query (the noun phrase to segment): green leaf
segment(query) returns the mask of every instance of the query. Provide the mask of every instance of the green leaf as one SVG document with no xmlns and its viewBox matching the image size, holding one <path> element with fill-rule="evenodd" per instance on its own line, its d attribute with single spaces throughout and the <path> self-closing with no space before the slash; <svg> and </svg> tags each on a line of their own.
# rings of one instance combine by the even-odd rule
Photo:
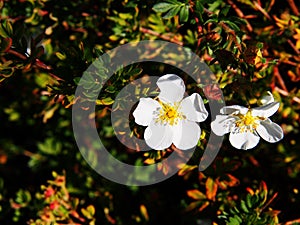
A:
<svg viewBox="0 0 300 225">
<path fill-rule="evenodd" d="M 186 6 L 181 7 L 180 11 L 179 16 L 181 22 L 187 22 L 189 17 L 189 5 L 184 5 Z"/>
<path fill-rule="evenodd" d="M 228 21 L 223 21 L 226 22 L 227 26 L 228 24 L 230 28 L 231 27 L 233 30 L 237 31 L 240 31 L 240 27 L 234 23 L 230 21 L 226 20 Z"/>
<path fill-rule="evenodd" d="M 244 200 L 241 200 L 241 205 L 240 203 L 241 208 L 245 213 L 249 213 L 249 211 Z"/>
<path fill-rule="evenodd" d="M 235 215 L 235 216 L 230 218 L 228 223 L 226 224 L 229 225 L 240 225 L 240 221 L 238 217 Z"/>
<path fill-rule="evenodd" d="M 5 38 L 12 36 L 13 32 L 13 29 L 11 23 L 7 20 L 6 20 L 0 24 L 0 36 L 4 37 Z"/>
<path fill-rule="evenodd" d="M 96 100 L 96 105 L 110 105 L 114 103 L 114 100 L 112 98 L 108 97 L 107 98 L 101 99 Z"/>
<path fill-rule="evenodd" d="M 169 19 L 177 15 L 179 12 L 181 8 L 181 6 L 176 6 L 172 8 L 162 17 L 165 19 Z"/>
<path fill-rule="evenodd" d="M 168 11 L 177 5 L 175 5 L 171 3 L 161 2 L 162 3 L 155 4 L 152 9 L 156 12 L 159 13 L 163 13 Z"/>
<path fill-rule="evenodd" d="M 231 7 L 232 6 L 227 5 L 223 8 L 222 8 L 219 14 L 220 15 L 226 17 Z"/>
<path fill-rule="evenodd" d="M 204 6 L 202 4 L 200 0 L 197 0 L 195 3 L 195 11 L 200 12 L 198 13 L 203 14 L 204 10 Z"/>
<path fill-rule="evenodd" d="M 62 145 L 61 143 L 56 141 L 52 138 L 48 138 L 42 143 L 38 143 L 37 145 L 39 150 L 45 154 L 52 155 L 56 155 L 60 153 L 62 149 Z"/>
</svg>

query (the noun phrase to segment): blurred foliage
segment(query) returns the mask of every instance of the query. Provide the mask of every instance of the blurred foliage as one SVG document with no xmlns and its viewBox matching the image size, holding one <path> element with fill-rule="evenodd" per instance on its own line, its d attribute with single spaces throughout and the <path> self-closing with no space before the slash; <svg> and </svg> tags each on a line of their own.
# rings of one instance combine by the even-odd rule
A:
<svg viewBox="0 0 300 225">
<path fill-rule="evenodd" d="M 0 0 L 0 136 L 0 224 L 202 224 L 300 224 L 299 210 L 300 204 L 299 191 L 300 161 L 299 125 L 300 115 L 300 22 L 298 1 L 268 0 L 264 1 L 232 0 L 197 0 L 193 1 L 177 0 L 150 1 L 130 0 L 85 0 L 69 1 L 47 0 Z M 77 147 L 73 136 L 71 118 L 71 107 L 76 104 L 89 111 L 89 102 L 97 98 L 95 115 L 101 136 L 105 138 L 105 144 L 118 159 L 135 164 L 151 164 L 167 157 L 174 149 L 147 152 L 146 154 L 134 153 L 117 141 L 109 121 L 111 108 L 118 91 L 131 81 L 146 75 L 162 75 L 166 73 L 176 73 L 182 76 L 187 84 L 187 92 L 205 92 L 205 101 L 219 101 L 222 90 L 226 104 L 256 105 L 263 94 L 269 90 L 281 104 L 279 111 L 272 118 L 284 129 L 285 137 L 281 142 L 274 144 L 262 142 L 253 150 L 245 152 L 232 149 L 226 137 L 219 155 L 207 170 L 199 172 L 197 167 L 210 133 L 209 121 L 202 124 L 203 132 L 197 150 L 189 162 L 177 174 L 164 182 L 147 187 L 127 187 L 113 183 L 101 177 L 92 170 L 82 157 Z M 83 92 L 79 99 L 75 99 L 74 94 L 81 76 L 96 58 L 106 51 L 125 43 L 140 40 L 164 40 L 189 48 L 203 59 L 214 73 L 221 90 L 214 84 L 198 88 L 183 74 L 171 66 L 151 63 L 140 63 L 121 69 L 104 84 L 107 73 L 101 61 L 96 61 L 95 68 L 89 71 L 81 85 Z M 132 131 L 138 137 L 141 133 L 141 128 L 132 124 Z M 168 164 L 158 163 L 159 169 L 168 174 Z M 139 89 L 145 96 L 154 90 Z M 105 85 L 98 99 L 99 84 Z"/>
</svg>

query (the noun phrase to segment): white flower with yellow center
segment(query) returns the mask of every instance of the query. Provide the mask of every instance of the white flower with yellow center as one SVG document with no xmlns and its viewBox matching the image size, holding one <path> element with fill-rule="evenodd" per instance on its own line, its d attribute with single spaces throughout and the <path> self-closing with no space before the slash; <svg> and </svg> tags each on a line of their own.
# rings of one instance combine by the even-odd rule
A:
<svg viewBox="0 0 300 225">
<path fill-rule="evenodd" d="M 151 98 L 141 98 L 133 114 L 136 123 L 143 126 L 147 126 L 144 133 L 144 138 L 147 145 L 153 149 L 160 150 L 170 147 L 172 143 L 179 149 L 184 150 L 190 149 L 196 146 L 200 136 L 201 130 L 197 122 L 202 122 L 207 118 L 208 114 L 201 97 L 199 94 L 195 93 L 183 99 L 185 91 L 185 86 L 183 80 L 175 74 L 168 74 L 159 78 L 157 82 L 160 92 L 158 96 L 158 101 Z"/>
<path fill-rule="evenodd" d="M 283 131 L 281 127 L 275 123 L 274 123 L 268 118 L 271 116 L 278 110 L 279 106 L 279 102 L 275 102 L 271 99 L 267 104 L 251 109 L 244 107 L 236 105 L 223 107 L 220 111 L 220 113 L 225 115 L 217 115 L 215 120 L 211 124 L 212 131 L 217 135 L 221 136 L 227 133 L 230 133 L 229 140 L 233 147 L 246 150 L 253 148 L 257 145 L 261 137 L 266 141 L 272 143 L 279 141 L 283 138 Z"/>
</svg>

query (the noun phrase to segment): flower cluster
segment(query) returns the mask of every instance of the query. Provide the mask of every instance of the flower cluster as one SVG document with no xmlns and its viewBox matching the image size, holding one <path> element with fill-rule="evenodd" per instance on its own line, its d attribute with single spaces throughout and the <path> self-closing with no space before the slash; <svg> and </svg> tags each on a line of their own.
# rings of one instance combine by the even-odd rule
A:
<svg viewBox="0 0 300 225">
<path fill-rule="evenodd" d="M 185 90 L 185 86 L 183 81 L 179 76 L 172 74 L 168 74 L 158 78 L 157 85 L 160 90 L 157 100 L 150 98 L 141 98 L 133 114 L 136 123 L 143 126 L 147 126 L 144 133 L 144 138 L 147 145 L 153 149 L 160 150 L 170 147 L 173 143 L 178 149 L 185 150 L 190 149 L 196 146 L 201 134 L 201 130 L 198 123 L 206 120 L 208 116 L 204 103 L 200 95 L 196 93 L 184 98 Z M 260 137 L 269 142 L 273 143 L 283 139 L 283 132 L 281 127 L 269 119 L 279 108 L 279 103 L 274 101 L 272 94 L 267 95 L 261 100 L 262 106 L 252 109 L 236 105 L 223 107 L 220 111 L 221 115 L 217 115 L 215 119 L 211 124 L 211 129 L 218 137 L 230 132 L 229 140 L 233 147 L 246 150 L 254 147 L 258 144 Z"/>
</svg>

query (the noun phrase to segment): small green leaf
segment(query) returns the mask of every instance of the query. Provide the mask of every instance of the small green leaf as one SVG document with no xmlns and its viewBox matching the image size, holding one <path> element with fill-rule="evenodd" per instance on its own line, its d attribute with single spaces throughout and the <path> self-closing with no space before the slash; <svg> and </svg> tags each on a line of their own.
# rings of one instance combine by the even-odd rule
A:
<svg viewBox="0 0 300 225">
<path fill-rule="evenodd" d="M 166 12 L 174 7 L 174 4 L 164 2 L 160 2 L 162 3 L 155 4 L 152 9 L 156 12 L 158 13 L 162 13 Z"/>
<path fill-rule="evenodd" d="M 230 218 L 228 223 L 226 224 L 229 225 L 240 225 L 240 222 L 238 218 L 236 217 L 238 216 L 235 216 Z"/>
<path fill-rule="evenodd" d="M 101 99 L 97 99 L 96 101 L 96 105 L 110 105 L 114 103 L 114 100 L 112 98 L 108 97 L 107 98 Z"/>
<path fill-rule="evenodd" d="M 3 38 L 7 38 L 10 37 L 13 33 L 13 29 L 11 23 L 7 20 L 6 20 L 0 24 L 0 36 L 5 37 Z"/>
<path fill-rule="evenodd" d="M 241 200 L 241 208 L 245 213 L 249 213 L 249 211 L 244 200 Z"/>
<path fill-rule="evenodd" d="M 222 8 L 219 14 L 221 16 L 222 16 L 226 17 L 231 7 L 228 5 L 227 5 L 223 8 Z"/>
<path fill-rule="evenodd" d="M 165 19 L 169 19 L 177 15 L 179 12 L 181 8 L 181 6 L 176 6 L 172 8 L 162 17 Z"/>
<path fill-rule="evenodd" d="M 240 27 L 236 24 L 228 20 L 227 20 L 223 22 L 227 23 L 226 24 L 234 30 L 236 31 L 240 31 Z"/>
<path fill-rule="evenodd" d="M 58 52 L 56 52 L 55 55 L 61 60 L 65 60 L 66 59 L 66 55 L 62 53 Z"/>
<path fill-rule="evenodd" d="M 198 13 L 203 14 L 204 10 L 204 6 L 202 5 L 201 0 L 197 0 L 195 4 L 195 8 L 197 12 L 200 12 Z"/>
<path fill-rule="evenodd" d="M 181 7 L 180 11 L 179 16 L 181 22 L 187 22 L 189 17 L 189 5 L 184 5 L 186 6 Z"/>
</svg>

